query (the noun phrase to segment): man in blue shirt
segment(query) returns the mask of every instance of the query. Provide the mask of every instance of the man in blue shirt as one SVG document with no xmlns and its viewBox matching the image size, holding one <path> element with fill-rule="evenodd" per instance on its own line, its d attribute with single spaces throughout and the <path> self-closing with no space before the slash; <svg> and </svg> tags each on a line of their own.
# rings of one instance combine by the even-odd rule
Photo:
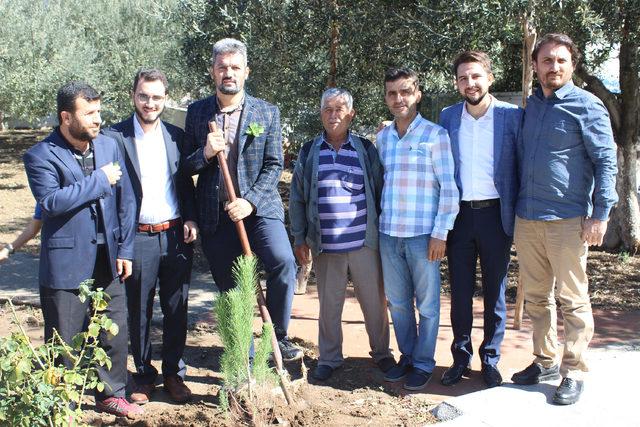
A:
<svg viewBox="0 0 640 427">
<path fill-rule="evenodd" d="M 564 34 L 547 34 L 539 40 L 532 54 L 533 66 L 541 86 L 527 100 L 521 140 L 518 146 L 520 187 L 516 208 L 515 242 L 517 248 L 527 313 L 532 320 L 535 361 L 525 369 L 513 375 L 513 383 L 526 385 L 564 377 L 553 398 L 554 403 L 565 405 L 577 402 L 583 389 L 583 376 L 588 369 L 583 356 L 593 335 L 593 318 L 589 299 L 586 266 L 588 245 L 601 245 L 606 229 L 610 210 L 617 200 L 615 189 L 616 165 L 616 148 L 607 110 L 597 97 L 573 85 L 571 78 L 580 55 L 572 40 Z M 559 348 L 557 338 L 555 297 L 560 301 L 564 324 L 564 349 L 561 362 L 558 366 Z"/>
</svg>

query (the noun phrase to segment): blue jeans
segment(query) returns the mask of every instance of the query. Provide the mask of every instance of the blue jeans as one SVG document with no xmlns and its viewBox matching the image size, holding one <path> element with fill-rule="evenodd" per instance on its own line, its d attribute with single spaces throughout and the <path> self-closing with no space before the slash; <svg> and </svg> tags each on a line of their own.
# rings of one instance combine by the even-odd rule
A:
<svg viewBox="0 0 640 427">
<path fill-rule="evenodd" d="M 434 356 L 439 325 L 440 305 L 440 284 L 439 261 L 429 261 L 427 256 L 430 235 L 423 235 L 407 238 L 399 238 L 380 233 L 380 249 L 385 291 L 397 341 L 403 359 L 400 363 L 410 363 L 415 367 L 427 372 L 431 373 L 435 366 Z M 419 314 L 419 321 L 416 325 L 415 306 Z M 414 296 L 416 303 L 414 307 Z"/>
</svg>

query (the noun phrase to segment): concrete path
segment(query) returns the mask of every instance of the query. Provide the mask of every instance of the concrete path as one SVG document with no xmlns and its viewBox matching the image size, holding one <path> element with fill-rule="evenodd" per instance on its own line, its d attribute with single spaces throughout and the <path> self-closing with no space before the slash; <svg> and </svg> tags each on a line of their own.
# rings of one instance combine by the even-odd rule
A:
<svg viewBox="0 0 640 427">
<path fill-rule="evenodd" d="M 434 412 L 443 422 L 443 427 L 478 426 L 498 427 L 516 425 L 522 427 L 589 426 L 640 426 L 640 419 L 635 411 L 638 399 L 635 387 L 640 381 L 640 312 L 626 312 L 594 310 L 596 330 L 588 357 L 592 372 L 587 379 L 582 399 L 575 405 L 564 407 L 552 405 L 551 400 L 558 382 L 525 387 L 510 384 L 511 375 L 527 366 L 532 360 L 531 350 L 530 325 L 525 315 L 521 331 L 512 329 L 513 306 L 509 304 L 509 318 L 499 367 L 505 380 L 505 386 L 486 390 L 480 376 L 480 361 L 474 356 L 471 376 L 450 387 L 441 386 L 439 380 L 443 372 L 453 362 L 449 350 L 452 334 L 449 317 L 450 301 L 444 294 L 441 300 L 441 322 L 436 353 L 436 365 L 431 382 L 422 393 L 414 393 L 412 397 L 440 403 Z M 23 301 L 38 302 L 37 272 L 39 260 L 29 255 L 17 252 L 7 263 L 0 265 L 0 298 L 11 297 Z M 343 350 L 348 367 L 350 357 L 368 357 L 368 342 L 361 312 L 353 293 L 353 289 L 349 287 L 343 313 Z M 296 340 L 301 340 L 310 345 L 317 345 L 317 318 L 319 305 L 315 286 L 310 286 L 306 295 L 295 296 L 289 333 Z M 194 270 L 189 300 L 189 325 L 200 323 L 209 324 L 213 321 L 212 304 L 216 291 L 209 272 Z M 474 301 L 475 319 L 472 339 L 476 350 L 482 340 L 482 300 Z M 391 344 L 397 359 L 399 355 L 392 329 Z M 157 305 L 153 323 L 159 324 L 161 317 Z M 397 392 L 405 394 L 400 387 Z M 563 329 L 559 326 L 560 337 Z"/>
<path fill-rule="evenodd" d="M 489 390 L 485 390 L 452 398 L 438 406 L 434 412 L 441 420 L 454 419 L 440 423 L 444 427 L 510 427 L 516 425 L 520 427 L 559 426 L 601 427 L 610 426 L 623 427 L 640 426 L 640 421 L 635 410 L 638 403 L 638 393 L 635 387 L 640 381 L 640 371 L 636 368 L 640 362 L 640 353 L 636 347 L 635 352 L 631 349 L 598 349 L 590 351 L 589 358 L 591 373 L 585 381 L 585 389 L 578 404 L 567 406 L 559 406 L 552 404 L 552 398 L 559 381 L 544 383 L 533 386 L 520 386 L 509 384 Z"/>
<path fill-rule="evenodd" d="M 0 265 L 0 298 L 10 298 L 14 301 L 22 302 L 34 305 L 39 305 L 38 272 L 39 258 L 23 253 L 17 252 L 4 263 Z M 196 323 L 203 317 L 212 311 L 212 305 L 217 289 L 213 284 L 210 273 L 193 271 L 189 299 L 189 324 Z M 158 298 L 155 298 L 153 323 L 161 326 L 161 313 Z"/>
</svg>

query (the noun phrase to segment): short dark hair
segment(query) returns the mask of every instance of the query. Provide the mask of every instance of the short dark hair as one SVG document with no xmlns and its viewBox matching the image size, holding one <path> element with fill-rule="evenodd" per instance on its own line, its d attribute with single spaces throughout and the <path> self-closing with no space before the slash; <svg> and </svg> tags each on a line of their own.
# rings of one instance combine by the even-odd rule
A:
<svg viewBox="0 0 640 427">
<path fill-rule="evenodd" d="M 161 81 L 164 86 L 165 90 L 165 94 L 167 93 L 169 88 L 168 81 L 165 74 L 160 70 L 155 68 L 151 68 L 145 69 L 144 67 L 137 72 L 133 82 L 132 92 L 135 92 L 138 84 L 140 80 L 145 81 Z"/>
<path fill-rule="evenodd" d="M 386 83 L 395 81 L 404 78 L 409 78 L 413 80 L 417 88 L 419 85 L 419 78 L 417 73 L 413 69 L 403 67 L 399 68 L 394 67 L 387 70 L 384 77 L 384 88 L 386 94 Z"/>
<path fill-rule="evenodd" d="M 458 67 L 462 64 L 469 63 L 479 63 L 487 73 L 492 73 L 492 65 L 491 60 L 486 53 L 481 51 L 475 50 L 469 50 L 460 53 L 454 60 L 452 66 L 452 71 L 454 76 L 457 77 L 457 71 Z"/>
<path fill-rule="evenodd" d="M 565 46 L 570 52 L 573 66 L 576 67 L 580 60 L 582 55 L 573 41 L 568 35 L 557 33 L 549 33 L 538 39 L 532 53 L 532 60 L 536 63 L 539 51 L 544 46 L 551 43 Z"/>
<path fill-rule="evenodd" d="M 65 111 L 71 113 L 75 112 L 75 102 L 77 98 L 82 98 L 89 102 L 101 100 L 101 95 L 92 87 L 86 83 L 81 81 L 70 81 L 58 89 L 56 100 L 57 104 L 57 113 L 59 122 L 62 123 L 61 112 Z"/>
</svg>

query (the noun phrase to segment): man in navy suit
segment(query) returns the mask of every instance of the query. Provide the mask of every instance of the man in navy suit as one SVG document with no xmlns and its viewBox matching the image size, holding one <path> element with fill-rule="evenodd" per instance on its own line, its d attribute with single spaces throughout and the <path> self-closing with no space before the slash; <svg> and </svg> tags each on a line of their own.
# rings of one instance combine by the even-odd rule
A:
<svg viewBox="0 0 640 427">
<path fill-rule="evenodd" d="M 54 328 L 66 343 L 71 343 L 72 338 L 86 328 L 90 301 L 81 302 L 78 296 L 80 282 L 93 278 L 93 288 L 103 288 L 110 298 L 105 314 L 120 328 L 118 334 L 100 333 L 99 343 L 111 360 L 111 368 L 102 367 L 98 369 L 99 377 L 105 385 L 104 391 L 96 393 L 96 405 L 99 410 L 133 418 L 143 412 L 142 408 L 125 400 L 125 389 L 127 378 L 127 318 L 124 286 L 122 282 L 131 274 L 135 218 L 135 207 L 133 195 L 123 159 L 115 141 L 99 134 L 101 120 L 100 113 L 100 95 L 90 86 L 81 82 L 71 82 L 61 87 L 57 95 L 57 105 L 59 125 L 49 136 L 26 152 L 24 161 L 31 190 L 42 211 L 41 247 L 39 276 L 40 296 L 45 325 L 45 340 L 51 340 Z"/>
<path fill-rule="evenodd" d="M 186 342 L 187 328 L 187 306 L 193 254 L 192 243 L 197 236 L 193 179 L 180 171 L 180 159 L 183 148 L 183 130 L 160 120 L 167 96 L 168 82 L 163 72 L 156 69 L 142 69 L 135 76 L 132 91 L 135 114 L 104 132 L 117 141 L 125 159 L 136 201 L 137 232 L 135 238 L 132 275 L 126 280 L 126 286 L 132 354 L 136 368 L 134 389 L 130 399 L 137 404 L 147 403 L 154 390 L 158 371 L 151 364 L 152 353 L 150 333 L 154 297 L 158 286 L 163 319 L 162 371 L 164 387 L 174 401 L 181 403 L 190 400 L 191 392 L 183 380 L 187 368 L 182 358 Z"/>
<path fill-rule="evenodd" d="M 192 175 L 198 175 L 196 190 L 198 224 L 200 228 L 203 251 L 208 261 L 216 285 L 222 292 L 231 289 L 234 285 L 231 273 L 232 262 L 243 253 L 234 223 L 243 219 L 252 248 L 262 263 L 267 274 L 266 304 L 271 317 L 284 361 L 302 358 L 302 351 L 290 342 L 287 336 L 296 278 L 295 260 L 284 225 L 284 209 L 277 187 L 283 166 L 282 141 L 279 112 L 277 107 L 247 94 L 244 90 L 244 83 L 249 74 L 245 44 L 235 39 L 222 39 L 213 46 L 211 74 L 216 86 L 216 94 L 192 104 L 188 109 L 185 127 L 185 144 L 189 153 L 184 162 L 185 170 Z M 220 152 L 225 152 L 237 199 L 231 203 L 221 179 L 221 173 L 216 155 Z"/>
<path fill-rule="evenodd" d="M 476 264 L 479 256 L 482 275 L 482 287 L 484 299 L 484 338 L 479 350 L 482 377 L 488 388 L 502 385 L 502 378 L 497 366 L 500 356 L 500 346 L 504 336 L 506 317 L 505 291 L 515 217 L 514 210 L 518 185 L 516 170 L 516 144 L 522 112 L 514 105 L 499 101 L 487 92 L 494 80 L 490 60 L 484 52 L 467 51 L 460 54 L 452 64 L 456 86 L 464 101 L 444 109 L 440 116 L 440 124 L 449 131 L 455 167 L 455 177 L 461 196 L 460 211 L 447 241 L 448 268 L 451 286 L 451 319 L 454 338 L 452 345 L 453 365 L 443 373 L 441 382 L 445 385 L 455 384 L 468 372 L 473 352 L 471 338 L 473 315 L 473 298 L 476 279 Z"/>
</svg>

